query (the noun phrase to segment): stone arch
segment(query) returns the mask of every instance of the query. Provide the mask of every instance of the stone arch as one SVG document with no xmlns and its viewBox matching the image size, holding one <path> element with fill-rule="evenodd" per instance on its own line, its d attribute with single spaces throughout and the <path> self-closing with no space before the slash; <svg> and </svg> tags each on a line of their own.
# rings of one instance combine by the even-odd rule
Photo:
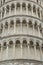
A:
<svg viewBox="0 0 43 65">
<path fill-rule="evenodd" d="M 9 13 L 10 6 L 8 4 L 6 7 L 6 13 Z"/>
<path fill-rule="evenodd" d="M 38 30 L 38 26 L 37 21 L 35 21 L 34 26 L 34 28 Z"/>
<path fill-rule="evenodd" d="M 43 43 L 41 46 L 42 52 L 43 50 Z"/>
<path fill-rule="evenodd" d="M 13 2 L 11 5 L 11 11 L 14 10 L 15 6 Z"/>
<path fill-rule="evenodd" d="M 13 43 L 14 44 L 12 40 L 10 40 L 9 43 L 9 47 L 13 47 Z"/>
<path fill-rule="evenodd" d="M 40 49 L 39 41 L 36 41 L 36 49 Z"/>
<path fill-rule="evenodd" d="M 28 11 L 31 11 L 31 4 L 29 2 L 28 7 Z"/>
<path fill-rule="evenodd" d="M 38 6 L 37 10 L 38 16 L 40 19 L 40 8 Z"/>
<path fill-rule="evenodd" d="M 30 40 L 29 42 L 29 46 L 33 48 L 34 47 L 34 43 L 33 40 Z"/>
<path fill-rule="evenodd" d="M 17 3 L 16 5 L 16 9 L 20 9 L 20 3 Z"/>
<path fill-rule="evenodd" d="M 28 23 L 29 27 L 33 27 L 33 24 L 31 20 L 30 19 Z"/>
<path fill-rule="evenodd" d="M 20 43 L 21 44 L 20 40 L 16 40 L 15 43 L 15 47 L 20 47 Z"/>
<path fill-rule="evenodd" d="M 1 29 L 3 29 L 3 24 L 1 22 Z"/>
<path fill-rule="evenodd" d="M 3 46 L 6 47 L 7 45 L 6 41 L 5 43 L 4 41 Z"/>
<path fill-rule="evenodd" d="M 23 18 L 22 25 L 23 26 L 27 26 L 27 21 L 24 19 Z"/>
<path fill-rule="evenodd" d="M 22 3 L 22 9 L 25 10 L 26 10 L 26 3 Z"/>
<path fill-rule="evenodd" d="M 40 32 L 41 33 L 42 33 L 42 29 L 41 22 L 39 26 Z"/>
<path fill-rule="evenodd" d="M 4 51 L 7 47 L 7 43 L 6 40 L 3 44 L 3 49 Z"/>
<path fill-rule="evenodd" d="M 8 27 L 8 22 L 6 20 L 5 25 L 6 30 Z"/>
<path fill-rule="evenodd" d="M 20 19 L 17 19 L 16 22 L 16 26 L 20 25 Z"/>
<path fill-rule="evenodd" d="M 4 17 L 5 9 L 3 6 L 2 11 L 2 17 Z"/>
<path fill-rule="evenodd" d="M 10 28 L 14 27 L 14 20 L 11 20 L 10 23 Z"/>
<path fill-rule="evenodd" d="M 0 28 L 1 26 L 0 31 L 1 34 L 3 30 L 3 24 L 1 22 Z"/>
<path fill-rule="evenodd" d="M 37 14 L 36 13 L 36 7 L 37 6 L 33 5 L 33 13 Z"/>
<path fill-rule="evenodd" d="M 23 47 L 27 47 L 27 40 L 25 38 L 22 43 Z"/>
<path fill-rule="evenodd" d="M 12 39 L 10 42 L 9 40 L 9 44 L 12 45 L 13 43 Z"/>
<path fill-rule="evenodd" d="M 3 0 L 3 5 L 5 2 L 5 0 Z"/>
<path fill-rule="evenodd" d="M 1 48 L 1 43 L 0 45 L 0 50 Z"/>
</svg>

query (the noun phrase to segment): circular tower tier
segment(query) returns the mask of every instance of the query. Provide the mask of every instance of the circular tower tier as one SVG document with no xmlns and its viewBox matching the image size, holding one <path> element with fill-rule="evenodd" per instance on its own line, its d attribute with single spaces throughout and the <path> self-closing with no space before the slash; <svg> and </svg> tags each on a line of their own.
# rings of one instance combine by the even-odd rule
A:
<svg viewBox="0 0 43 65">
<path fill-rule="evenodd" d="M 43 1 L 41 0 L 0 0 L 0 65 L 43 65 Z"/>
</svg>

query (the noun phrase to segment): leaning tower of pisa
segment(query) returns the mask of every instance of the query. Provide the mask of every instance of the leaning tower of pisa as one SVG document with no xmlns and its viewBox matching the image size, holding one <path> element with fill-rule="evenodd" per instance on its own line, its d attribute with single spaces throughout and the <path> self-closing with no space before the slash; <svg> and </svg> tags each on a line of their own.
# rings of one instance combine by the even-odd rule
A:
<svg viewBox="0 0 43 65">
<path fill-rule="evenodd" d="M 0 65 L 43 65 L 43 0 L 0 0 Z"/>
</svg>

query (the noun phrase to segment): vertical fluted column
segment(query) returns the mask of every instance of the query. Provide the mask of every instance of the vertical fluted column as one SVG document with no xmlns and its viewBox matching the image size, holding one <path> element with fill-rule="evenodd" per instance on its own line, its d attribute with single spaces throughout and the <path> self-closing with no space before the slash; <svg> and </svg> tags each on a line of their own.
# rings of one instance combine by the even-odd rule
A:
<svg viewBox="0 0 43 65">
<path fill-rule="evenodd" d="M 22 41 L 21 44 L 21 59 L 22 57 L 22 53 L 23 55 L 22 50 Z"/>
<path fill-rule="evenodd" d="M 40 37 L 40 32 L 39 25 L 38 26 L 38 34 Z"/>
<path fill-rule="evenodd" d="M 5 31 L 5 24 L 3 22 L 3 34 Z"/>
<path fill-rule="evenodd" d="M 5 9 L 5 18 L 7 16 L 6 11 L 6 6 Z"/>
<path fill-rule="evenodd" d="M 3 45 L 1 45 L 1 59 L 2 61 L 2 56 L 3 52 L 2 54 L 3 50 Z"/>
<path fill-rule="evenodd" d="M 28 33 L 28 21 L 27 23 L 27 35 Z"/>
<path fill-rule="evenodd" d="M 32 10 L 31 11 L 33 16 L 33 3 L 31 7 Z"/>
<path fill-rule="evenodd" d="M 22 2 L 21 4 L 21 14 L 22 12 Z"/>
<path fill-rule="evenodd" d="M 22 25 L 21 29 L 22 27 L 22 34 L 23 32 L 23 26 L 21 21 L 21 27 Z"/>
<path fill-rule="evenodd" d="M 4 17 L 6 16 L 6 8 L 5 6 Z"/>
<path fill-rule="evenodd" d="M 40 44 L 40 60 L 42 60 L 42 49 Z"/>
<path fill-rule="evenodd" d="M 21 35 L 22 33 L 22 20 L 21 22 Z"/>
<path fill-rule="evenodd" d="M 40 18 L 42 21 L 41 13 L 41 9 L 40 12 Z"/>
<path fill-rule="evenodd" d="M 36 42 L 34 40 L 34 44 L 35 56 L 35 60 L 36 58 L 36 52 L 37 54 L 36 49 Z"/>
<path fill-rule="evenodd" d="M 26 4 L 26 13 L 28 16 L 28 6 L 27 8 L 28 4 Z"/>
<path fill-rule="evenodd" d="M 10 29 L 10 22 L 8 22 L 8 34 L 11 32 L 9 31 Z"/>
<path fill-rule="evenodd" d="M 33 24 L 33 32 L 34 30 L 34 22 Z M 32 34 L 34 35 L 34 31 Z"/>
<path fill-rule="evenodd" d="M 15 34 L 17 31 L 16 20 L 15 21 Z"/>
<path fill-rule="evenodd" d="M 10 16 L 11 14 L 11 5 L 8 7 L 10 7 L 9 10 Z"/>
<path fill-rule="evenodd" d="M 14 34 L 16 31 L 16 22 L 14 20 Z"/>
<path fill-rule="evenodd" d="M 38 17 L 37 6 L 36 8 L 36 16 Z"/>
<path fill-rule="evenodd" d="M 2 18 L 2 9 L 1 11 L 1 20 Z"/>
<path fill-rule="evenodd" d="M 17 14 L 16 11 L 17 13 L 16 8 L 16 2 L 15 5 L 15 14 Z"/>
<path fill-rule="evenodd" d="M 14 41 L 13 48 L 13 58 L 15 58 L 15 43 Z"/>
<path fill-rule="evenodd" d="M 29 42 L 28 45 L 28 57 L 30 60 L 30 53 Z"/>
<path fill-rule="evenodd" d="M 8 45 L 9 47 L 8 42 L 7 43 L 6 53 L 6 57 L 8 60 Z"/>
</svg>

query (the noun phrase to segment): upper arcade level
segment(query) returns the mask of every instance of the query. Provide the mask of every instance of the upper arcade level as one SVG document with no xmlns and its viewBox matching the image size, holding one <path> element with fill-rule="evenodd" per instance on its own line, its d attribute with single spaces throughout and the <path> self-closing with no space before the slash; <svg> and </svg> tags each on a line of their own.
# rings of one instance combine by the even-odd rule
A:
<svg viewBox="0 0 43 65">
<path fill-rule="evenodd" d="M 21 0 L 16 1 L 18 0 L 11 0 L 13 1 L 6 2 L 4 5 L 0 6 L 0 20 L 4 19 L 11 16 L 20 15 L 25 15 L 23 16 L 27 15 L 25 16 L 30 16 L 34 17 L 43 21 L 43 13 L 42 15 L 43 11 L 43 7 L 39 5 L 35 2 L 28 0 L 30 1 L 26 0 L 25 1 L 23 0 L 19 1 Z"/>
<path fill-rule="evenodd" d="M 43 0 L 28 0 L 26 1 L 31 1 L 36 3 L 43 7 Z M 0 7 L 4 5 L 4 4 L 9 2 L 14 0 L 0 0 Z M 23 0 L 25 1 L 27 0 Z M 17 0 L 18 1 L 20 0 Z M 15 1 L 16 1 L 16 0 L 15 0 Z"/>
</svg>

